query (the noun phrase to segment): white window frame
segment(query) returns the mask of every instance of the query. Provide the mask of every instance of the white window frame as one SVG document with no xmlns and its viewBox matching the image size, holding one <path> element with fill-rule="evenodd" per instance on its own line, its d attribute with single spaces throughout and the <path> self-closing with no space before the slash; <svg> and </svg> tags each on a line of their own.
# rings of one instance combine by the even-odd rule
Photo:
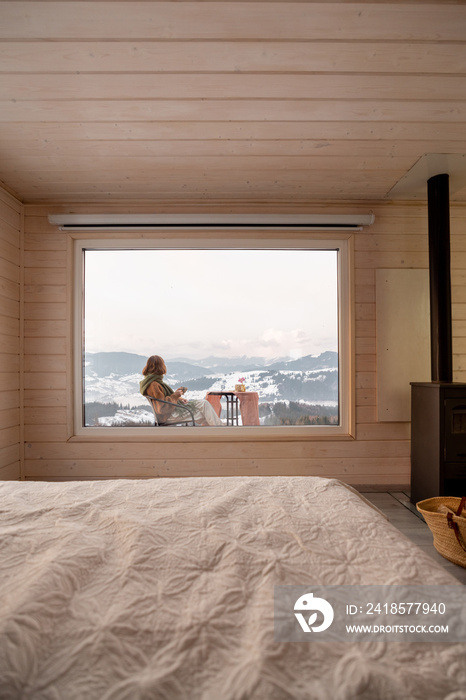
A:
<svg viewBox="0 0 466 700">
<path fill-rule="evenodd" d="M 353 439 L 355 434 L 354 342 L 353 255 L 353 234 L 341 232 L 328 233 L 324 236 L 310 233 L 297 234 L 290 229 L 289 238 L 268 237 L 266 232 L 259 238 L 254 238 L 255 233 L 250 231 L 251 238 L 228 239 L 216 237 L 200 238 L 177 238 L 169 231 L 130 238 L 120 238 L 114 235 L 107 238 L 102 238 L 90 233 L 73 233 L 73 254 L 74 284 L 72 360 L 73 368 L 73 439 L 93 440 L 105 438 L 120 441 L 195 441 L 280 440 Z M 83 425 L 84 281 L 84 250 L 109 250 L 142 249 L 247 249 L 338 250 L 338 307 L 339 407 L 340 425 L 292 426 L 246 426 L 218 428 L 200 427 L 87 427 Z"/>
</svg>

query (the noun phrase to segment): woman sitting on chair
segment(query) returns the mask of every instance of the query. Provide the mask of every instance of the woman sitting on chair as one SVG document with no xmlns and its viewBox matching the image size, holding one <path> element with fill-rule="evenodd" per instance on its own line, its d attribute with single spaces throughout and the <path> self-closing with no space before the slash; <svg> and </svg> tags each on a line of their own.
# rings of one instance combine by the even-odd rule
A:
<svg viewBox="0 0 466 700">
<path fill-rule="evenodd" d="M 159 356 L 155 355 L 148 358 L 147 362 L 142 372 L 144 378 L 140 383 L 140 394 L 172 403 L 175 405 L 184 405 L 188 403 L 183 395 L 186 391 L 186 387 L 180 387 L 174 391 L 170 386 L 163 381 L 165 375 L 167 371 L 164 360 Z M 204 400 L 189 401 L 189 407 L 193 411 L 196 424 L 202 425 L 219 426 L 223 425 L 220 419 L 208 401 Z M 159 404 L 161 410 L 156 412 L 162 416 L 170 416 L 173 412 L 170 406 L 166 404 Z"/>
</svg>

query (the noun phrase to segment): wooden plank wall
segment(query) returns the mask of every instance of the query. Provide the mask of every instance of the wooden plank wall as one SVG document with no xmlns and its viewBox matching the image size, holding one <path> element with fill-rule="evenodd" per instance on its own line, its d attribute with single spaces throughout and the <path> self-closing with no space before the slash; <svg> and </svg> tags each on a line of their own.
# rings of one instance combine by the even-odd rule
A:
<svg viewBox="0 0 466 700">
<path fill-rule="evenodd" d="M 30 205 L 25 208 L 25 357 L 24 361 L 25 477 L 29 479 L 61 479 L 211 475 L 309 474 L 340 478 L 350 484 L 408 484 L 410 471 L 410 423 L 377 423 L 376 401 L 376 330 L 375 273 L 378 268 L 428 268 L 427 207 L 422 204 L 387 204 L 379 205 L 332 207 L 332 211 L 375 212 L 376 224 L 355 235 L 356 425 L 356 439 L 348 441 L 208 441 L 192 443 L 154 442 L 151 438 L 135 442 L 114 440 L 69 441 L 71 418 L 67 413 L 67 392 L 71 391 L 70 360 L 71 338 L 71 278 L 67 235 L 48 224 L 47 214 L 63 212 L 124 211 L 115 207 L 98 207 Z M 466 381 L 466 206 L 453 206 L 451 215 L 452 247 L 455 381 Z M 287 212 L 301 213 L 299 207 L 287 207 Z M 133 207 L 134 212 L 149 211 L 141 207 Z M 266 211 L 256 206 L 254 212 Z"/>
<path fill-rule="evenodd" d="M 452 2 L 383 0 L 335 1 L 206 1 L 148 2 L 143 0 L 91 2 L 3 0 L 0 4 L 0 144 L 1 148 L 0 179 L 19 192 L 24 202 L 63 202 L 168 200 L 179 202 L 181 197 L 199 201 L 300 201 L 324 199 L 381 200 L 423 154 L 462 154 L 466 152 L 466 61 L 465 56 L 466 14 L 463 0 Z M 458 193 L 465 199 L 464 181 Z"/>
<path fill-rule="evenodd" d="M 22 207 L 18 201 L 0 189 L 0 480 L 20 478 L 21 469 L 21 376 L 20 372 L 21 354 L 21 328 L 20 324 L 21 288 Z"/>
</svg>

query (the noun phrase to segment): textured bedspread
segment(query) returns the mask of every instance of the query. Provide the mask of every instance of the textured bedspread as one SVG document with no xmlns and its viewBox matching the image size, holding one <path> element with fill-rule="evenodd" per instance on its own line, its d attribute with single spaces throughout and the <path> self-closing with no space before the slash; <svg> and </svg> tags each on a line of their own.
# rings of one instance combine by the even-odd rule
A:
<svg viewBox="0 0 466 700">
<path fill-rule="evenodd" d="M 466 647 L 460 644 L 354 643 L 275 643 L 273 627 L 273 586 L 279 585 L 416 583 L 451 584 L 456 581 L 391 526 L 381 514 L 339 481 L 304 477 L 242 477 L 101 481 L 65 483 L 0 483 L 0 700 L 275 700 L 424 699 L 464 700 L 466 696 Z"/>
</svg>

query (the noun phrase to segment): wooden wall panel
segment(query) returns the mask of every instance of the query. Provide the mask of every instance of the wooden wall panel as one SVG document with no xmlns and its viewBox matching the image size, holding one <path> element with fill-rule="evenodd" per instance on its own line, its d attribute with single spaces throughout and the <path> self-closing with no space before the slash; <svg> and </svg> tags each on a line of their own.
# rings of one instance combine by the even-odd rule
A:
<svg viewBox="0 0 466 700">
<path fill-rule="evenodd" d="M 466 255 L 466 218 L 451 215 L 450 219 L 451 241 L 451 268 L 452 302 L 453 346 L 453 361 L 454 381 L 466 382 Z"/>
<path fill-rule="evenodd" d="M 117 2 L 95 1 L 90 11 L 80 3 L 75 3 L 72 22 L 66 4 L 52 1 L 17 0 L 2 10 L 4 22 L 0 26 L 0 39 L 18 39 L 17 20 L 25 15 L 29 21 L 21 25 L 20 38 L 27 40 L 54 40 L 58 36 L 68 39 L 131 39 L 166 40 L 175 38 L 188 40 L 241 39 L 275 39 L 278 31 L 284 40 L 320 40 L 323 34 L 332 40 L 366 40 L 368 36 L 375 40 L 397 40 L 425 41 L 438 39 L 439 24 L 445 41 L 460 41 L 464 39 L 461 8 L 450 2 L 445 8 L 437 3 L 423 3 L 421 13 L 416 3 L 400 2 L 380 3 L 375 13 L 373 2 L 368 12 L 361 3 L 339 3 L 337 16 L 330 3 L 298 2 L 278 2 L 272 13 L 262 0 L 239 3 L 220 0 L 207 3 L 183 2 L 181 11 L 174 2 L 157 2 L 157 14 L 145 0 L 129 0 Z"/>
<path fill-rule="evenodd" d="M 411 393 L 410 382 L 427 382 L 431 380 L 430 339 L 429 270 L 424 269 L 399 269 L 394 270 L 386 269 L 377 269 L 376 282 L 377 325 L 377 374 L 378 420 L 383 421 L 410 421 L 411 411 Z M 416 352 L 411 351 L 417 345 Z"/>
<path fill-rule="evenodd" d="M 68 235 L 47 224 L 47 214 L 60 212 L 131 211 L 131 206 L 65 206 L 27 205 L 25 221 L 25 355 L 24 359 L 25 477 L 31 479 L 69 479 L 211 475 L 307 474 L 334 477 L 359 485 L 407 485 L 410 477 L 410 427 L 408 422 L 387 423 L 377 422 L 376 296 L 375 292 L 376 270 L 383 268 L 427 268 L 427 212 L 424 204 L 332 206 L 334 213 L 373 210 L 377 219 L 374 225 L 355 235 L 355 356 L 356 435 L 354 440 L 285 441 L 279 442 L 269 440 L 249 441 L 155 442 L 148 437 L 134 441 L 102 438 L 91 441 L 70 440 L 72 420 L 68 398 L 71 391 L 71 281 L 66 253 Z M 454 352 L 455 381 L 466 381 L 466 299 L 464 293 L 466 274 L 466 207 L 459 205 L 452 209 Z M 255 207 L 254 211 L 301 212 L 311 206 Z M 150 211 L 150 206 L 132 207 L 135 212 Z M 184 211 L 196 209 L 186 204 Z M 213 204 L 207 211 L 215 211 Z"/>
<path fill-rule="evenodd" d="M 25 203 L 39 202 L 170 201 L 177 207 L 187 199 L 203 202 L 283 202 L 384 200 L 398 182 L 424 154 L 465 154 L 466 142 L 466 60 L 465 56 L 466 12 L 464 1 L 341 0 L 323 1 L 255 0 L 172 1 L 116 0 L 71 3 L 65 0 L 1 0 L 0 5 L 0 152 L 0 180 Z M 466 201 L 465 177 L 452 194 L 457 201 Z"/>
<path fill-rule="evenodd" d="M 210 41 L 208 53 L 194 50 L 191 41 L 147 42 L 141 40 L 136 43 L 128 41 L 105 41 L 33 42 L 3 41 L 0 59 L 0 71 L 5 72 L 14 65 L 18 73 L 42 72 L 55 72 L 60 65 L 60 72 L 118 73 L 127 71 L 130 60 L 132 72 L 139 73 L 156 66 L 159 72 L 169 69 L 173 72 L 211 72 L 214 65 L 217 72 L 293 72 L 298 64 L 313 66 L 315 72 L 333 73 L 388 72 L 388 68 L 402 74 L 430 73 L 435 74 L 448 73 L 453 74 L 464 73 L 466 61 L 460 42 L 431 43 L 428 52 L 420 52 L 416 42 L 367 41 L 363 42 L 340 41 L 336 52 L 334 42 L 258 41 Z M 49 115 L 56 106 L 43 103 L 42 116 Z M 10 121 L 11 111 L 9 107 L 1 121 Z M 333 55 L 332 65 L 328 61 L 328 55 Z M 439 108 L 439 115 L 447 113 Z M 28 122 L 28 110 L 24 114 Z M 30 120 L 36 121 L 31 115 Z"/>
<path fill-rule="evenodd" d="M 9 479 L 17 479 L 21 476 L 22 440 L 21 417 L 21 393 L 22 388 L 21 375 L 21 295 L 22 269 L 21 265 L 22 245 L 22 207 L 18 201 L 0 189 L 0 480 Z"/>
</svg>

